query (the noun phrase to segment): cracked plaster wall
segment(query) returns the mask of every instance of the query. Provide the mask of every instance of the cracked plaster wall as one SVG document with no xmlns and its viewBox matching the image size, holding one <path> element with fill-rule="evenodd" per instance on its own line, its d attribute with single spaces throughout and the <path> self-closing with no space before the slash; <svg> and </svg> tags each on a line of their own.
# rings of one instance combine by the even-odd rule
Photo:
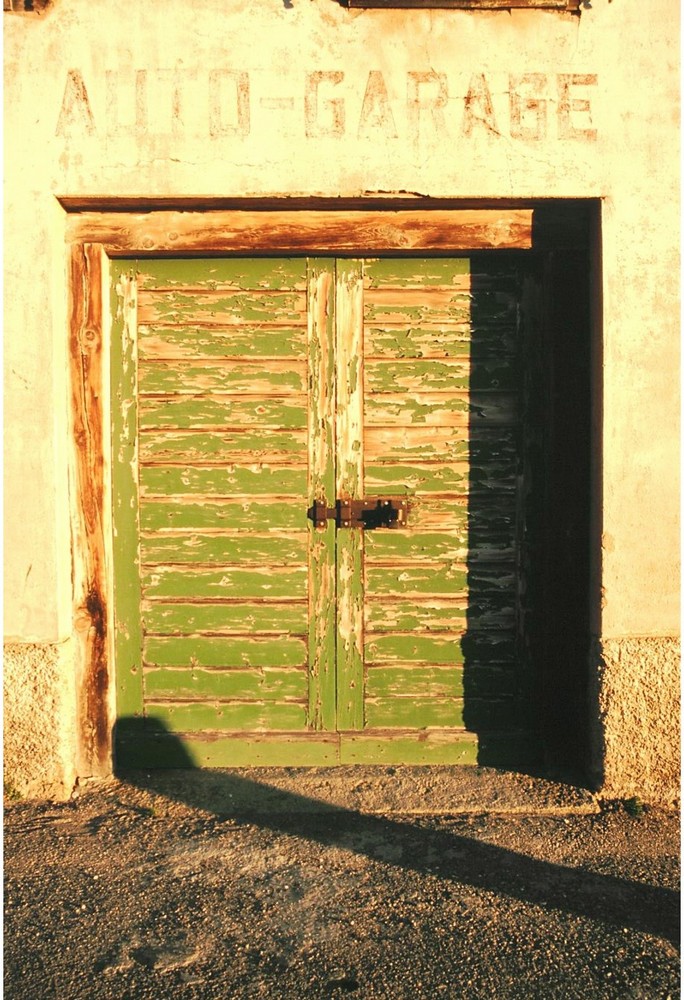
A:
<svg viewBox="0 0 684 1000">
<path fill-rule="evenodd" d="M 38 15 L 4 15 L 6 161 L 5 176 L 5 634 L 12 642 L 54 645 L 72 635 L 67 445 L 68 441 L 64 212 L 57 198 L 361 196 L 370 192 L 413 192 L 445 198 L 602 198 L 602 388 L 600 493 L 603 545 L 599 570 L 603 601 L 597 632 L 609 649 L 632 636 L 679 634 L 678 496 L 679 88 L 678 4 L 673 0 L 651 0 L 648 11 L 636 0 L 596 0 L 580 17 L 543 11 L 349 11 L 334 0 L 252 3 L 247 0 L 167 0 L 162 6 L 131 0 L 60 0 Z M 606 776 L 616 775 L 619 735 L 632 739 L 628 694 L 621 682 L 621 670 L 644 695 L 648 661 L 639 655 L 630 668 L 626 652 L 602 660 L 601 724 L 605 726 Z M 644 732 L 653 735 L 655 718 L 674 736 L 677 720 L 658 711 L 658 699 L 669 702 L 672 670 L 662 670 L 652 682 L 663 690 L 638 703 L 647 714 Z M 45 683 L 39 690 L 47 714 L 68 710 Z M 55 661 L 53 681 L 68 684 L 71 670 L 67 656 Z M 11 684 L 32 692 L 31 671 L 11 670 Z M 45 743 L 46 767 L 56 759 Z M 649 759 L 646 743 L 635 760 Z"/>
</svg>

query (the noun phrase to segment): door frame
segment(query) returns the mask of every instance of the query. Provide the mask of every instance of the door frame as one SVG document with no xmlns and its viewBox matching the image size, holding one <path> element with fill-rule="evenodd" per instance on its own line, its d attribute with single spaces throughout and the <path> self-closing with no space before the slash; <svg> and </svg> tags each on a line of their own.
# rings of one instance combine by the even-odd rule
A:
<svg viewBox="0 0 684 1000">
<path fill-rule="evenodd" d="M 411 202 L 339 203 L 339 208 L 305 206 L 295 202 L 232 203 L 238 207 L 197 207 L 178 201 L 179 208 L 132 202 L 118 210 L 107 200 L 63 199 L 68 273 L 68 347 L 70 443 L 68 466 L 72 567 L 73 634 L 75 651 L 78 742 L 76 769 L 79 776 L 108 774 L 112 768 L 112 732 L 116 714 L 112 614 L 113 605 L 111 480 L 110 319 L 109 301 L 110 261 L 118 257 L 244 255 L 370 256 L 379 254 L 431 256 L 486 251 L 552 251 L 587 247 L 588 202 L 491 203 L 482 207 L 456 202 Z M 208 741 L 196 751 L 204 766 L 279 764 L 282 748 L 277 739 L 263 737 L 241 750 L 232 739 L 229 759 L 222 741 Z M 477 738 L 447 752 L 437 735 L 430 750 L 422 739 L 421 762 L 477 762 Z M 302 753 L 302 764 L 355 763 L 354 749 L 342 760 L 335 745 L 336 734 L 309 734 L 303 736 L 302 744 L 320 743 L 320 754 Z M 377 763 L 395 763 L 389 757 Z"/>
</svg>

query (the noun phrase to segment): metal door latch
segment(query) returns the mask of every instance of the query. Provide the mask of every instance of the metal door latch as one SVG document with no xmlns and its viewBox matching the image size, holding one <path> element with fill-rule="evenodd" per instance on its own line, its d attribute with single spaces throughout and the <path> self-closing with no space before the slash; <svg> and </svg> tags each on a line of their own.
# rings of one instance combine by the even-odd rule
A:
<svg viewBox="0 0 684 1000">
<path fill-rule="evenodd" d="M 334 507 L 328 507 L 324 500 L 315 500 L 307 513 L 317 528 L 325 528 L 328 519 L 334 519 L 338 528 L 361 528 L 372 529 L 380 527 L 397 528 L 406 526 L 410 507 L 406 498 L 370 498 L 361 500 L 337 500 Z"/>
</svg>

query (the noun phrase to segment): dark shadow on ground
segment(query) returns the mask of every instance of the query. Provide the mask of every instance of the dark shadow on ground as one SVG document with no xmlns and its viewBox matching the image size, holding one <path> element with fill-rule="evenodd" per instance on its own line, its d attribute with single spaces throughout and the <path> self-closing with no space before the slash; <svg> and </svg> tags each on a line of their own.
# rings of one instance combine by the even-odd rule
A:
<svg viewBox="0 0 684 1000">
<path fill-rule="evenodd" d="M 408 870 L 520 900 L 533 905 L 607 923 L 666 939 L 678 948 L 680 940 L 680 915 L 679 892 L 610 875 L 563 866 L 482 842 L 443 828 L 436 828 L 426 817 L 400 820 L 364 814 L 285 791 L 232 772 L 198 769 L 178 738 L 155 720 L 121 719 L 127 741 L 135 738 L 136 729 L 146 740 L 157 739 L 179 771 L 161 769 L 156 771 L 117 770 L 117 777 L 131 785 L 210 813 L 219 820 L 254 824 L 276 832 L 302 837 L 326 847 L 338 846 L 373 859 L 388 860 L 376 850 L 379 844 L 391 845 L 398 860 L 388 862 Z"/>
</svg>

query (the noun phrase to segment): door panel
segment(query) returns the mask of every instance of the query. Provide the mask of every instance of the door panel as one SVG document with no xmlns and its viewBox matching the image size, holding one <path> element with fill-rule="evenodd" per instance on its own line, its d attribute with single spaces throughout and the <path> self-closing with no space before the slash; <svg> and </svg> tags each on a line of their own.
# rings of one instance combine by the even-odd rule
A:
<svg viewBox="0 0 684 1000">
<path fill-rule="evenodd" d="M 113 339 L 114 565 L 119 713 L 156 733 L 172 733 L 204 763 L 475 760 L 479 733 L 515 727 L 520 659 L 520 542 L 524 518 L 522 368 L 522 273 L 518 265 L 489 259 L 426 259 L 229 259 L 121 262 L 115 275 Z M 411 507 L 405 528 L 344 528 L 330 516 L 320 528 L 307 515 L 314 502 L 382 497 L 405 497 Z M 279 749 L 264 759 L 264 742 L 275 741 Z"/>
</svg>

